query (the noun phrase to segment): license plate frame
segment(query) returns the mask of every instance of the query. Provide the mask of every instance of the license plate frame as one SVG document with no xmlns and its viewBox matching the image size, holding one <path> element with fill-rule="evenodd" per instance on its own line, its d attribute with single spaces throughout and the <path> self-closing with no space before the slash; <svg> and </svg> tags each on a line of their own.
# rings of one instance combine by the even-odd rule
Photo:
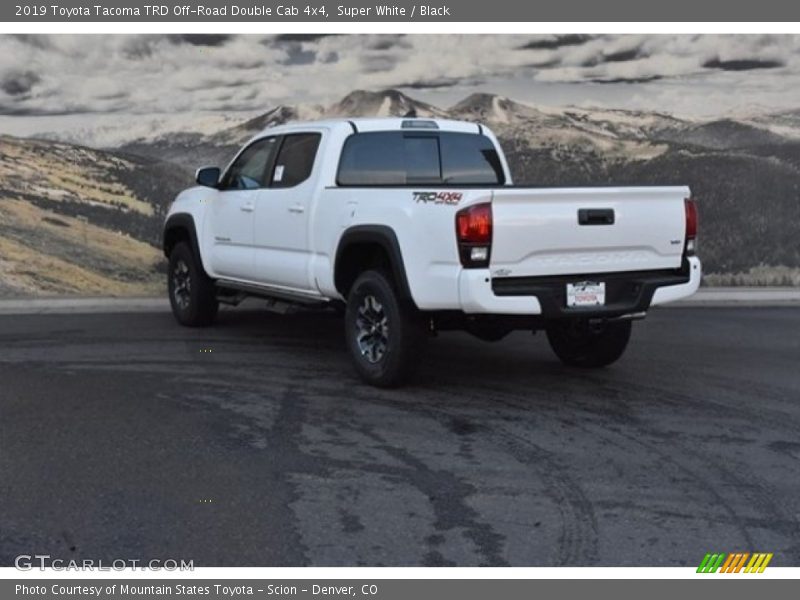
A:
<svg viewBox="0 0 800 600">
<path fill-rule="evenodd" d="M 579 308 L 605 306 L 605 295 L 606 289 L 605 282 L 599 281 L 581 281 L 566 284 L 566 304 L 568 308 Z"/>
</svg>

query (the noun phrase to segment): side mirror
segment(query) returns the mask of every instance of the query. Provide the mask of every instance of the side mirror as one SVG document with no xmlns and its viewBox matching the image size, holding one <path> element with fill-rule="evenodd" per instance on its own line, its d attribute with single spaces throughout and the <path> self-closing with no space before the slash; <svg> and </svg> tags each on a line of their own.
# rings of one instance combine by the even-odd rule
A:
<svg viewBox="0 0 800 600">
<path fill-rule="evenodd" d="M 220 167 L 204 167 L 197 170 L 195 177 L 197 184 L 202 186 L 216 188 L 218 185 L 221 173 Z"/>
</svg>

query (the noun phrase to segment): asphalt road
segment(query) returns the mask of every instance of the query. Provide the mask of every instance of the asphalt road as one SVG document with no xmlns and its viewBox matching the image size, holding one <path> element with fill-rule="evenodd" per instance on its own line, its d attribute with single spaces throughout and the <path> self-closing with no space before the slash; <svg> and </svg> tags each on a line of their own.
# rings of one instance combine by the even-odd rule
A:
<svg viewBox="0 0 800 600">
<path fill-rule="evenodd" d="M 493 345 L 454 332 L 432 340 L 416 385 L 385 392 L 364 386 L 353 375 L 343 345 L 340 320 L 333 315 L 277 315 L 248 309 L 225 312 L 211 330 L 179 328 L 168 313 L 0 316 L 0 565 L 9 566 L 18 554 L 45 554 L 66 559 L 192 558 L 197 566 L 360 565 L 697 565 L 706 552 L 774 551 L 773 565 L 800 565 L 800 308 L 683 308 L 657 310 L 636 326 L 626 357 L 609 369 L 587 373 L 562 367 L 550 352 L 543 335 L 517 333 Z"/>
</svg>

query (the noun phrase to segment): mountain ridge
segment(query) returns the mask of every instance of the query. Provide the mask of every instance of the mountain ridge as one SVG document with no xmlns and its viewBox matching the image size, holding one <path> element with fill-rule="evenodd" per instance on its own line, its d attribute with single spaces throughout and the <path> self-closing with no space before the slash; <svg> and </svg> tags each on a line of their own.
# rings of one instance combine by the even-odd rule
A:
<svg viewBox="0 0 800 600">
<path fill-rule="evenodd" d="M 100 150 L 55 140 L 0 137 L 0 192 L 9 200 L 0 207 L 0 271 L 3 275 L 0 295 L 27 293 L 75 293 L 83 289 L 98 293 L 147 293 L 157 287 L 161 257 L 157 247 L 164 211 L 178 190 L 192 184 L 193 169 L 206 164 L 225 165 L 246 140 L 269 127 L 292 121 L 341 117 L 404 116 L 412 111 L 420 118 L 449 118 L 482 122 L 494 131 L 506 153 L 516 185 L 655 185 L 688 184 L 699 201 L 701 216 L 700 251 L 709 280 L 721 284 L 800 284 L 800 246 L 796 242 L 800 220 L 800 110 L 748 118 L 684 119 L 663 112 L 535 106 L 490 93 L 472 94 L 444 109 L 413 99 L 397 89 L 374 91 L 356 90 L 329 105 L 279 105 L 261 113 L 210 131 L 171 133 Z"/>
</svg>

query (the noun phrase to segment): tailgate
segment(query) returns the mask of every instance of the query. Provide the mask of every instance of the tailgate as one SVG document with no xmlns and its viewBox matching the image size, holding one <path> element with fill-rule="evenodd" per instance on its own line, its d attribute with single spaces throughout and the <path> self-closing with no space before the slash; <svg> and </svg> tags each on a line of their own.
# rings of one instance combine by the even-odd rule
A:
<svg viewBox="0 0 800 600">
<path fill-rule="evenodd" d="M 685 217 L 684 200 L 690 193 L 687 187 L 574 188 L 548 189 L 522 188 L 494 191 L 492 201 L 493 235 L 490 265 L 492 276 L 515 277 L 581 274 L 680 268 L 685 234 Z"/>
</svg>

